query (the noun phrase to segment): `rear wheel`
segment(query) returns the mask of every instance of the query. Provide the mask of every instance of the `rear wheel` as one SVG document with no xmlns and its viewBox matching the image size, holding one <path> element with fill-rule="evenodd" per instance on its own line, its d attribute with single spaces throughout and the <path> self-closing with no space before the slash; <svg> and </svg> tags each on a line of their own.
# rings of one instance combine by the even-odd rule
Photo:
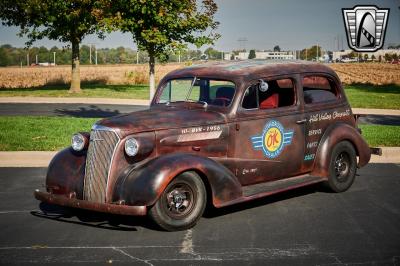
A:
<svg viewBox="0 0 400 266">
<path fill-rule="evenodd" d="M 328 180 L 326 184 L 329 188 L 335 192 L 343 192 L 349 189 L 353 183 L 355 178 L 357 165 L 357 161 L 355 149 L 351 143 L 347 141 L 342 141 L 337 144 L 333 149 L 329 169 L 329 176 Z"/>
<path fill-rule="evenodd" d="M 166 188 L 154 206 L 149 210 L 149 214 L 155 223 L 165 230 L 170 231 L 184 230 L 193 227 L 203 214 L 206 204 L 206 190 L 204 184 L 199 176 L 194 172 L 185 172 L 174 178 Z"/>
</svg>

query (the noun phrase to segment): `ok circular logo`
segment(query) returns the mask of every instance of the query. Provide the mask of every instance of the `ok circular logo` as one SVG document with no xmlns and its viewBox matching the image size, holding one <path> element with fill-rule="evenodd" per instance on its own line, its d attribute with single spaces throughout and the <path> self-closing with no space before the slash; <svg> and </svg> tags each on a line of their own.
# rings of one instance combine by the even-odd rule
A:
<svg viewBox="0 0 400 266">
<path fill-rule="evenodd" d="M 282 141 L 283 131 L 284 131 L 283 127 L 279 122 L 275 121 L 270 121 L 265 127 L 263 132 L 263 136 L 264 140 L 263 145 L 264 153 L 270 158 L 274 158 L 278 156 L 281 152 L 282 150 L 282 146 L 283 142 Z"/>
<path fill-rule="evenodd" d="M 285 131 L 284 127 L 277 121 L 271 119 L 265 126 L 261 135 L 251 137 L 251 141 L 255 150 L 262 150 L 265 156 L 269 158 L 275 158 L 279 156 L 285 146 L 291 144 L 293 136 L 293 130 Z"/>
</svg>

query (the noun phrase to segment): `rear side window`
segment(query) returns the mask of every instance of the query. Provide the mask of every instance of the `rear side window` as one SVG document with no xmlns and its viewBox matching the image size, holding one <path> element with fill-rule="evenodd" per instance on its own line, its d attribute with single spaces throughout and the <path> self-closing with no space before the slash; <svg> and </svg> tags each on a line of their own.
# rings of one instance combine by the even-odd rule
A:
<svg viewBox="0 0 400 266">
<path fill-rule="evenodd" d="M 338 93 L 336 88 L 334 82 L 323 76 L 314 75 L 310 76 L 305 76 L 303 79 L 303 90 L 304 100 L 305 104 L 314 104 L 327 102 L 334 101 L 338 98 Z"/>
</svg>

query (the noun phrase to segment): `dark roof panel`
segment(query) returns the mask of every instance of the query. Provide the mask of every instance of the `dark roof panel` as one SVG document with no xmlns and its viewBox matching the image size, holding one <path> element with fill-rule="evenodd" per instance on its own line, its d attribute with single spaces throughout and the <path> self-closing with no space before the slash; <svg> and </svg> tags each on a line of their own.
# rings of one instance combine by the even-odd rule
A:
<svg viewBox="0 0 400 266">
<path fill-rule="evenodd" d="M 246 60 L 244 61 L 228 61 L 210 62 L 202 64 L 194 65 L 173 71 L 166 76 L 168 78 L 190 76 L 204 76 L 225 78 L 233 80 L 238 78 L 251 79 L 255 76 L 259 76 L 282 75 L 294 73 L 317 72 L 324 72 L 336 76 L 335 72 L 330 68 L 323 64 L 297 60 L 296 61 L 282 60 L 278 61 L 272 60 Z"/>
</svg>

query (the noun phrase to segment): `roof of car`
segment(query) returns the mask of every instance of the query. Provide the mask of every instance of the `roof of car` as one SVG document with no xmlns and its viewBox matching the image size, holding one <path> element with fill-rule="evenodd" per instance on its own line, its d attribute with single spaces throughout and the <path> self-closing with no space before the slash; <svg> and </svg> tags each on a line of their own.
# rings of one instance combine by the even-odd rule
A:
<svg viewBox="0 0 400 266">
<path fill-rule="evenodd" d="M 210 62 L 194 65 L 173 71 L 166 76 L 167 78 L 200 76 L 209 77 L 234 80 L 238 78 L 253 79 L 262 76 L 283 75 L 296 73 L 319 72 L 327 73 L 336 76 L 335 72 L 330 68 L 323 64 L 298 60 L 288 61 L 290 60 L 282 60 L 278 61 L 272 60 L 245 60 L 243 61 L 226 61 Z"/>
</svg>

